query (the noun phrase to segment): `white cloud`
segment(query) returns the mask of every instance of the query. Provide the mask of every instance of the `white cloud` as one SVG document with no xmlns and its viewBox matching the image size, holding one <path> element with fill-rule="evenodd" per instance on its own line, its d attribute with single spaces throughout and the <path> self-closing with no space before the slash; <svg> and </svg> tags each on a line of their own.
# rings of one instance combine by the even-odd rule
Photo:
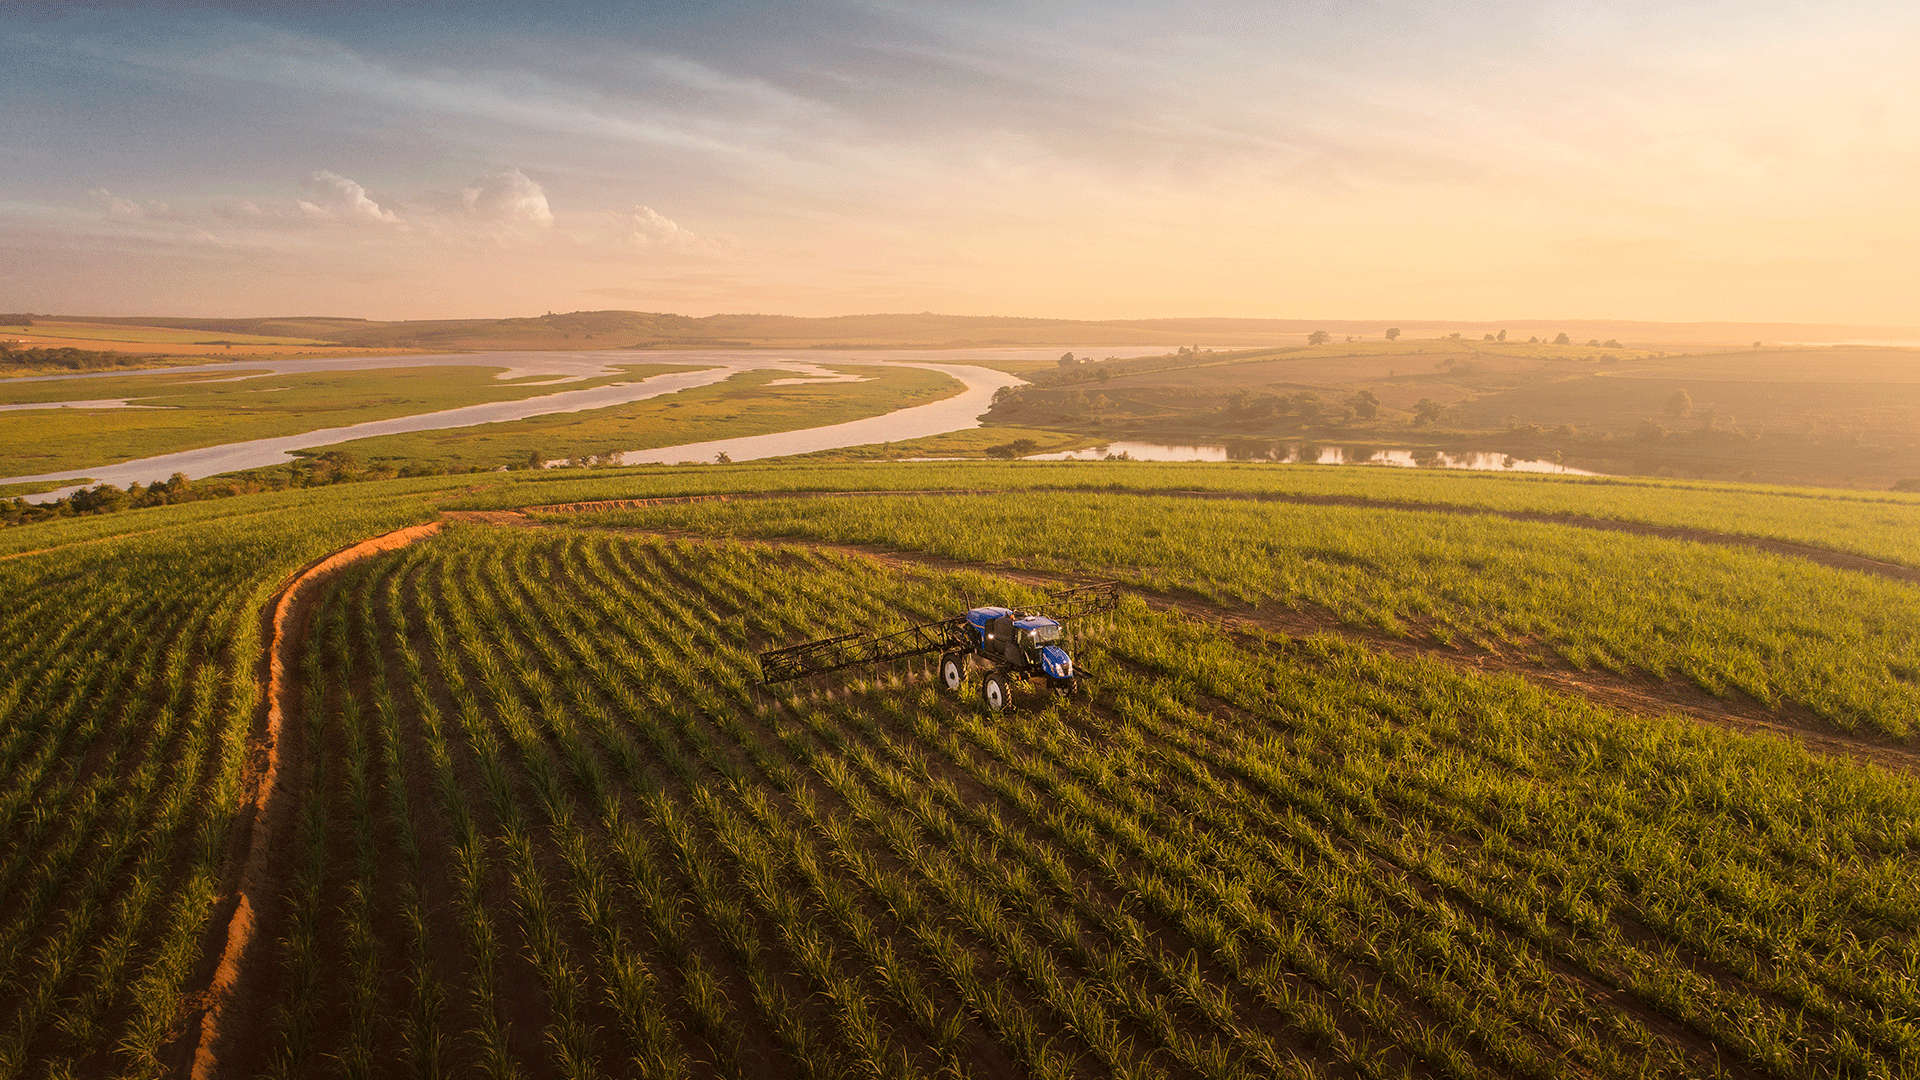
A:
<svg viewBox="0 0 1920 1080">
<path fill-rule="evenodd" d="M 322 170 L 313 174 L 307 185 L 322 201 L 318 203 L 302 200 L 297 202 L 300 211 L 309 218 L 389 225 L 401 225 L 401 219 L 392 211 L 381 206 L 369 196 L 361 184 L 327 170 Z"/>
<path fill-rule="evenodd" d="M 156 200 L 142 202 L 117 196 L 103 188 L 89 190 L 88 195 L 101 204 L 108 218 L 123 220 L 143 220 L 176 222 L 184 220 L 184 215 L 176 211 L 167 204 Z"/>
<path fill-rule="evenodd" d="M 642 205 L 636 205 L 629 210 L 611 212 L 616 230 L 622 239 L 630 244 L 645 245 L 692 246 L 703 242 L 694 233 L 649 207 Z"/>
<path fill-rule="evenodd" d="M 468 214 L 484 220 L 514 224 L 530 224 L 544 227 L 553 225 L 553 216 L 545 193 L 540 184 L 515 167 L 493 170 L 462 190 L 461 203 Z"/>
</svg>

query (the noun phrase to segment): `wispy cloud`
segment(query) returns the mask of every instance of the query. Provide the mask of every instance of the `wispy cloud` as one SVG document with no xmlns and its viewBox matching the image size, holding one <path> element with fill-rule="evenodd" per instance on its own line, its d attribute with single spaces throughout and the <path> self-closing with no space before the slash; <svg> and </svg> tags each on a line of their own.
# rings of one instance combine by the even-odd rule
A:
<svg viewBox="0 0 1920 1080">
<path fill-rule="evenodd" d="M 225 82 L 269 85 L 306 94 L 337 96 L 374 105 L 394 118 L 433 114 L 515 126 L 545 133 L 724 154 L 758 152 L 769 134 L 815 126 L 826 118 L 814 103 L 759 80 L 729 75 L 688 58 L 617 45 L 617 56 L 601 56 L 597 68 L 619 70 L 621 85 L 592 84 L 562 70 L 546 71 L 520 64 L 421 69 L 385 60 L 332 40 L 253 24 L 229 23 L 213 35 L 154 42 L 88 39 L 74 46 L 118 64 Z"/>
<path fill-rule="evenodd" d="M 184 221 L 186 216 L 164 202 L 149 199 L 143 201 L 117 196 L 103 188 L 96 188 L 88 191 L 88 196 L 100 204 L 108 218 L 126 221 L 154 221 L 177 222 Z"/>
</svg>

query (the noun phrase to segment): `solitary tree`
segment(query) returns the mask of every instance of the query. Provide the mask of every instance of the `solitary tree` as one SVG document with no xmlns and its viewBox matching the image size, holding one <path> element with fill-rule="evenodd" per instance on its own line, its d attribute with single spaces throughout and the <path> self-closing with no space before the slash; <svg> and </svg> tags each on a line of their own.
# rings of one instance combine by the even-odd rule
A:
<svg viewBox="0 0 1920 1080">
<path fill-rule="evenodd" d="M 716 453 L 715 463 L 722 464 L 728 464 L 732 463 L 731 456 L 724 451 Z"/>
<path fill-rule="evenodd" d="M 1385 333 L 1385 339 L 1389 341 L 1395 341 L 1400 336 L 1401 332 L 1400 328 L 1395 327 L 1393 328 L 1388 328 Z"/>
<path fill-rule="evenodd" d="M 1371 419 L 1378 415 L 1379 399 L 1372 391 L 1363 389 L 1348 400 L 1349 406 L 1353 409 L 1356 416 L 1363 419 Z"/>
<path fill-rule="evenodd" d="M 1570 345 L 1571 341 L 1567 333 L 1562 332 L 1551 342 L 1556 345 Z"/>
<path fill-rule="evenodd" d="M 1675 391 L 1667 400 L 1665 410 L 1668 414 L 1677 418 L 1687 416 L 1692 412 L 1693 404 L 1691 397 L 1683 387 Z"/>
<path fill-rule="evenodd" d="M 1325 331 L 1315 331 L 1308 336 L 1308 345 L 1318 345 L 1328 343 L 1331 338 L 1329 333 Z"/>
<path fill-rule="evenodd" d="M 341 482 L 347 480 L 360 473 L 362 466 L 357 456 L 350 452 L 335 450 L 319 456 L 315 462 L 328 472 L 330 482 Z"/>
<path fill-rule="evenodd" d="M 1035 452 L 1039 449 L 1039 443 L 1030 439 L 1019 439 L 1008 443 L 995 445 L 986 449 L 985 454 L 989 457 L 1002 460 L 1010 460 L 1022 457 Z"/>
<path fill-rule="evenodd" d="M 1076 365 L 1078 362 L 1075 357 L 1070 351 L 1062 355 L 1057 362 L 1061 368 L 1070 368 Z"/>
<path fill-rule="evenodd" d="M 1507 339 L 1507 332 L 1503 329 L 1498 333 L 1496 341 L 1503 342 Z"/>
<path fill-rule="evenodd" d="M 1416 427 L 1435 422 L 1439 419 L 1444 411 L 1443 406 L 1429 398 L 1422 398 L 1414 407 L 1414 422 Z"/>
</svg>

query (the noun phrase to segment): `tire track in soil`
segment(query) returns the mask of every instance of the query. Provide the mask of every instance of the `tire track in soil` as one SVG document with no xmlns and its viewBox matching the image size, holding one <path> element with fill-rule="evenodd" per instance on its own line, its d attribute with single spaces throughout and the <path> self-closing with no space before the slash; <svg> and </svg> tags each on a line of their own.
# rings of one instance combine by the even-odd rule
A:
<svg viewBox="0 0 1920 1080">
<path fill-rule="evenodd" d="M 221 1072 L 221 1053 L 239 1048 L 264 1011 L 264 1004 L 246 992 L 258 975 L 247 966 L 263 923 L 275 917 L 284 883 L 273 864 L 285 856 L 283 835 L 296 810 L 278 795 L 284 786 L 282 769 L 286 746 L 286 717 L 305 630 L 318 588 L 352 563 L 403 547 L 436 534 L 445 523 L 436 521 L 401 529 L 345 547 L 305 567 L 282 588 L 270 606 L 270 631 L 264 659 L 266 690 L 248 770 L 251 797 L 241 810 L 249 819 L 242 842 L 246 854 L 238 869 L 236 886 L 220 903 L 234 905 L 208 988 L 188 997 L 202 1009 L 190 1075 L 193 1080 L 209 1080 Z"/>
<path fill-rule="evenodd" d="M 1252 628 L 1292 639 L 1328 632 L 1405 659 L 1423 657 L 1478 671 L 1519 675 L 1542 686 L 1636 715 L 1675 713 L 1728 730 L 1786 737 L 1813 752 L 1865 762 L 1920 776 L 1920 750 L 1891 739 L 1842 731 L 1799 704 L 1772 706 L 1743 696 L 1720 698 L 1687 683 L 1573 667 L 1566 663 L 1498 653 L 1467 653 L 1456 648 L 1347 625 L 1333 614 L 1272 606 L 1228 607 L 1191 594 L 1150 592 L 1130 584 L 1129 589 L 1153 606 L 1215 623 L 1241 638 Z M 1455 507 L 1318 496 L 1242 496 L 1235 493 L 1146 491 L 1137 494 L 1473 513 L 1700 542 L 1752 547 L 1807 558 L 1831 566 L 1903 580 L 1920 581 L 1920 570 L 1806 546 L 1718 532 L 1549 514 L 1491 512 Z M 899 564 L 937 569 L 991 572 L 1038 588 L 1080 583 L 1072 576 L 1012 565 L 971 563 L 880 546 L 784 540 L 767 542 L 861 555 Z M 746 496 L 703 496 L 530 507 L 521 512 L 448 513 L 444 516 L 499 525 L 541 526 L 529 513 L 574 513 L 715 501 L 762 500 L 761 492 Z M 976 493 L 949 490 L 921 492 L 779 494 L 767 497 L 789 498 Z M 619 529 L 678 539 L 712 540 L 703 534 L 674 530 Z M 1135 494 L 1091 488 L 1102 493 Z"/>
<path fill-rule="evenodd" d="M 1839 731 L 1802 706 L 1770 707 L 1758 701 L 1719 698 L 1686 683 L 1589 670 L 1509 654 L 1469 653 L 1447 646 L 1350 626 L 1331 614 L 1275 606 L 1233 608 L 1188 594 L 1149 591 L 1129 583 L 1126 588 L 1153 608 L 1174 611 L 1217 626 L 1247 644 L 1254 629 L 1296 641 L 1318 633 L 1333 634 L 1403 659 L 1428 658 L 1476 672 L 1514 674 L 1548 688 L 1635 715 L 1681 714 L 1699 722 L 1743 733 L 1762 732 L 1795 740 L 1810 750 L 1920 775 L 1920 752 L 1896 742 Z M 1085 578 L 1013 566 L 969 563 L 863 545 L 842 545 L 807 542 L 804 546 L 871 557 L 884 562 L 950 571 L 965 570 L 992 573 L 1039 589 L 1084 583 Z M 658 534 L 679 539 L 711 539 L 690 535 Z"/>
<path fill-rule="evenodd" d="M 531 514 L 585 513 L 709 502 L 760 501 L 787 499 L 975 495 L 1022 493 L 1096 494 L 1381 509 L 1473 516 L 1477 515 L 1726 546 L 1745 547 L 1806 559 L 1829 567 L 1920 584 L 1920 568 L 1804 543 L 1686 526 L 1673 526 L 1562 512 L 1501 510 L 1431 502 L 1371 499 L 1355 496 L 1143 488 L 1049 487 L 1028 489 L 939 489 L 872 491 L 758 492 L 538 505 L 504 513 Z M 462 516 L 501 512 L 465 512 Z"/>
</svg>

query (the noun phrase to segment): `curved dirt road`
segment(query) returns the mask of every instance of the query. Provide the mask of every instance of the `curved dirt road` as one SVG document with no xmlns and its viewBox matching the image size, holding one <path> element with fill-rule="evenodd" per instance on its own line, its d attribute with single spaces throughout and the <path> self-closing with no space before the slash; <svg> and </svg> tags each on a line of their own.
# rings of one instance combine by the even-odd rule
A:
<svg viewBox="0 0 1920 1080">
<path fill-rule="evenodd" d="M 309 565 L 284 586 L 273 603 L 270 634 L 266 650 L 267 686 L 263 698 L 265 715 L 256 756 L 245 859 L 240 868 L 233 912 L 228 922 L 225 943 L 209 988 L 199 997 L 205 1004 L 191 1074 L 194 1080 L 208 1080 L 219 1072 L 221 1051 L 233 1035 L 233 1027 L 251 1018 L 245 1004 L 246 963 L 265 909 L 274 903 L 280 884 L 270 865 L 272 849 L 292 810 L 281 796 L 289 675 L 299 653 L 307 610 L 322 583 L 353 562 L 399 548 L 432 535 L 444 527 L 438 521 L 404 528 L 343 548 Z"/>
</svg>

